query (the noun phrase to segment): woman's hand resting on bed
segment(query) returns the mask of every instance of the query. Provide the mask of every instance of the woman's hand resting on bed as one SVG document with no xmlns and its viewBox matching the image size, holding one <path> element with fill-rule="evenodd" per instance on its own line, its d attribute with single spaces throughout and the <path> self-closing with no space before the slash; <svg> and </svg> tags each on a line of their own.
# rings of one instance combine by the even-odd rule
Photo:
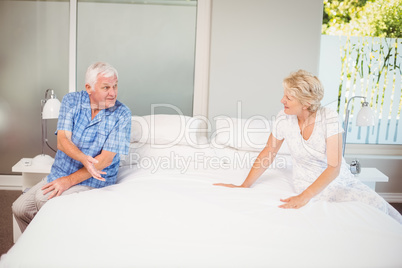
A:
<svg viewBox="0 0 402 268">
<path fill-rule="evenodd" d="M 222 186 L 232 188 L 247 188 L 246 186 L 240 185 L 240 186 L 232 184 L 219 183 L 216 183 L 212 185 L 218 186 Z"/>
<path fill-rule="evenodd" d="M 304 206 L 312 199 L 305 196 L 302 194 L 299 195 L 295 196 L 284 199 L 280 199 L 281 202 L 285 202 L 285 204 L 280 205 L 279 208 L 290 209 L 296 209 L 300 208 Z"/>
</svg>

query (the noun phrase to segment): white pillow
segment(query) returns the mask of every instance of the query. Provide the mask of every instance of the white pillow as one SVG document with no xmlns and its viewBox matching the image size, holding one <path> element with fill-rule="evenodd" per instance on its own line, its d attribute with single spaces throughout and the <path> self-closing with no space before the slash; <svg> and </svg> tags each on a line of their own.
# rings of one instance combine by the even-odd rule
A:
<svg viewBox="0 0 402 268">
<path fill-rule="evenodd" d="M 207 163 L 211 158 L 216 157 L 215 153 L 210 147 L 206 148 L 196 148 L 184 145 L 178 145 L 167 148 L 161 148 L 149 143 L 131 143 L 128 156 L 121 157 L 120 166 L 141 165 L 141 167 L 145 167 L 154 169 L 157 168 L 179 168 L 183 165 L 190 162 Z"/>
<path fill-rule="evenodd" d="M 259 154 L 259 152 L 252 151 L 238 150 L 231 147 L 226 147 L 224 148 L 214 148 L 214 152 L 221 162 L 230 166 L 236 169 L 250 169 L 253 165 Z M 291 156 L 283 154 L 281 155 L 278 154 L 275 159 L 273 163 L 268 168 L 275 169 L 286 169 L 292 165 Z"/>
<path fill-rule="evenodd" d="M 200 144 L 199 139 L 200 127 L 203 121 L 199 118 L 195 117 L 190 117 L 182 115 L 175 115 L 157 114 L 159 115 L 136 116 L 132 116 L 131 136 L 130 141 L 132 142 L 147 143 L 158 145 L 162 148 L 167 148 L 179 144 L 194 146 L 195 147 Z"/>
<path fill-rule="evenodd" d="M 212 146 L 220 148 L 229 147 L 239 150 L 259 152 L 265 147 L 272 129 L 273 122 L 264 118 L 263 116 L 254 116 L 248 119 L 241 119 L 229 117 L 222 117 L 215 118 L 216 122 L 216 130 L 211 139 Z M 277 153 L 284 154 L 289 154 L 289 151 L 286 142 L 284 142 L 281 147 L 280 151 Z"/>
</svg>

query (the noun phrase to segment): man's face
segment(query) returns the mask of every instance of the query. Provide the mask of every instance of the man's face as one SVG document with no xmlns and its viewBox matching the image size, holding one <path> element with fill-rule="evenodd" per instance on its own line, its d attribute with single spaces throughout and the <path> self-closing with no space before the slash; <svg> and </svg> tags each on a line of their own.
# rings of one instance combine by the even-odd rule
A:
<svg viewBox="0 0 402 268">
<path fill-rule="evenodd" d="M 98 78 L 93 90 L 90 85 L 86 83 L 86 89 L 89 95 L 92 109 L 106 109 L 114 106 L 117 98 L 118 86 L 117 88 L 118 81 L 116 76 L 108 77 L 104 77 L 98 74 Z"/>
</svg>

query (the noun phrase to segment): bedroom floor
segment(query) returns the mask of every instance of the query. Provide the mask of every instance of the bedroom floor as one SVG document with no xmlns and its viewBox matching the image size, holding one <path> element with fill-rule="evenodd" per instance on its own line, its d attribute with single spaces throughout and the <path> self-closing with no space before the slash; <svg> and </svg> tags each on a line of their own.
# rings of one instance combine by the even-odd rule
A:
<svg viewBox="0 0 402 268">
<path fill-rule="evenodd" d="M 0 256 L 8 251 L 12 247 L 13 243 L 13 231 L 12 215 L 11 206 L 15 199 L 16 200 L 21 193 L 21 191 L 14 191 L 0 190 Z M 391 203 L 392 207 L 393 205 L 402 215 L 402 203 Z"/>
</svg>

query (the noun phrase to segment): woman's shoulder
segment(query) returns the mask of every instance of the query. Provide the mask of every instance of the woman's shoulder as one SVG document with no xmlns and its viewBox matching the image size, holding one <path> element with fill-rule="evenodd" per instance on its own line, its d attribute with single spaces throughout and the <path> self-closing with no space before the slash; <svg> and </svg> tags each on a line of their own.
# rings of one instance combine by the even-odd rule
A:
<svg viewBox="0 0 402 268">
<path fill-rule="evenodd" d="M 321 107 L 320 110 L 321 121 L 321 125 L 325 127 L 327 133 L 327 137 L 331 136 L 335 134 L 342 133 L 343 131 L 338 113 L 334 110 L 330 108 L 326 107 Z"/>
<path fill-rule="evenodd" d="M 283 109 L 279 111 L 276 116 L 274 120 L 278 125 L 279 122 L 283 122 L 290 121 L 288 120 L 292 117 L 291 116 L 285 113 Z"/>
<path fill-rule="evenodd" d="M 319 108 L 319 113 L 323 119 L 327 120 L 325 121 L 332 120 L 338 120 L 339 118 L 339 114 L 334 109 L 327 107 L 323 107 Z"/>
<path fill-rule="evenodd" d="M 338 114 L 337 111 L 332 108 L 324 106 L 320 107 L 319 109 L 326 114 Z"/>
<path fill-rule="evenodd" d="M 277 128 L 284 129 L 288 129 L 294 126 L 295 122 L 297 122 L 297 117 L 294 115 L 290 115 L 285 113 L 284 110 L 280 110 L 282 111 L 279 111 L 275 118 L 274 122 L 274 126 Z"/>
<path fill-rule="evenodd" d="M 282 118 L 280 119 L 289 118 L 289 115 L 286 114 L 283 109 L 281 110 L 277 113 L 277 114 L 275 119 Z"/>
</svg>

